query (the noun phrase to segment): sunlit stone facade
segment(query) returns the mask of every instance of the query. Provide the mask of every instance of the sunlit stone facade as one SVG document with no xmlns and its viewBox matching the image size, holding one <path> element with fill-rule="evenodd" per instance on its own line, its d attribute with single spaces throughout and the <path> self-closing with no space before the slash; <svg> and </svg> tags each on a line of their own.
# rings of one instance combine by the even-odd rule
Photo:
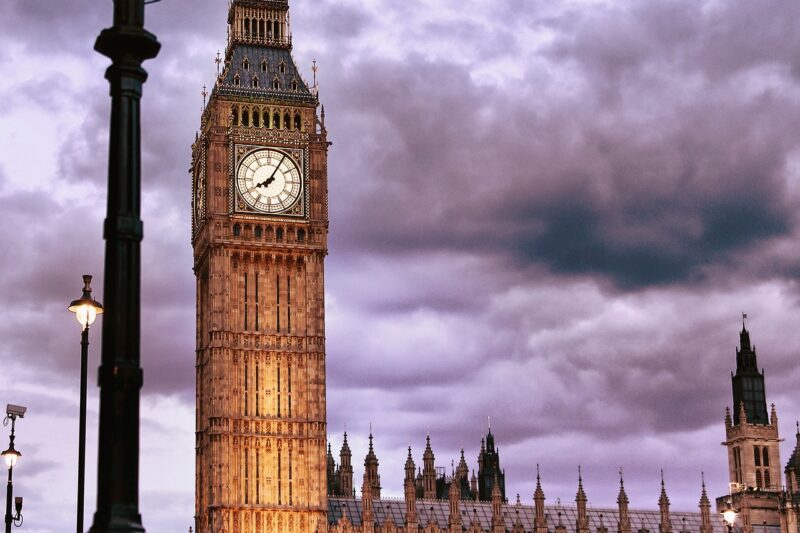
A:
<svg viewBox="0 0 800 533">
<path fill-rule="evenodd" d="M 326 457 L 326 393 L 324 307 L 324 261 L 327 251 L 327 138 L 315 87 L 306 83 L 294 63 L 286 0 L 231 0 L 227 49 L 218 62 L 219 73 L 202 116 L 198 136 L 192 147 L 193 218 L 192 239 L 197 290 L 196 405 L 196 532 L 310 532 L 327 530 Z"/>
</svg>

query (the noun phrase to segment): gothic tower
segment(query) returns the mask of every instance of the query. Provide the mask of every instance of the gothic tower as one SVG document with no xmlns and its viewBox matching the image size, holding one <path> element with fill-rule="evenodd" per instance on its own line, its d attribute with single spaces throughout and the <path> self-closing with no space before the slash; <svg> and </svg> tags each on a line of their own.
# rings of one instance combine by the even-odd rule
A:
<svg viewBox="0 0 800 533">
<path fill-rule="evenodd" d="M 755 347 L 751 345 L 749 333 L 743 325 L 740 335 L 740 346 L 736 352 L 736 373 L 732 375 L 733 402 L 732 413 L 726 416 L 726 445 L 728 449 L 730 481 L 734 489 L 751 487 L 759 490 L 770 491 L 779 491 L 780 481 L 779 439 L 777 417 L 773 406 L 772 416 L 768 419 L 763 371 L 758 370 Z"/>
<path fill-rule="evenodd" d="M 326 530 L 326 431 L 323 263 L 327 250 L 327 142 L 324 121 L 317 118 L 317 88 L 307 86 L 293 61 L 288 0 L 230 0 L 228 16 L 228 41 L 215 84 L 201 118 L 201 127 L 192 149 L 193 205 L 192 242 L 197 283 L 196 524 L 197 533 L 225 531 L 300 532 Z"/>
<path fill-rule="evenodd" d="M 744 533 L 753 533 L 754 525 L 779 526 L 780 469 L 778 420 L 774 404 L 768 418 L 763 371 L 758 369 L 755 346 L 751 344 L 750 335 L 744 324 L 740 333 L 740 344 L 736 351 L 736 372 L 731 374 L 734 404 L 731 409 L 726 409 L 725 421 L 726 439 L 723 443 L 727 448 L 729 468 L 730 494 L 716 498 L 718 511 L 731 506 L 740 511 L 739 520 Z"/>
</svg>

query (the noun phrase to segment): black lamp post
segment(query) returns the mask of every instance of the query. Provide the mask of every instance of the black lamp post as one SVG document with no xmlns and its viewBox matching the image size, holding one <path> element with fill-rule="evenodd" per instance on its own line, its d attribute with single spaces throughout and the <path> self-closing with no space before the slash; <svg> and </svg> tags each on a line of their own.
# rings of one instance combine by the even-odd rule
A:
<svg viewBox="0 0 800 533">
<path fill-rule="evenodd" d="M 12 523 L 17 527 L 22 525 L 23 518 L 21 514 L 23 499 L 17 496 L 14 501 L 16 514 L 12 514 L 13 482 L 13 469 L 21 457 L 22 453 L 15 449 L 14 441 L 15 439 L 15 422 L 17 417 L 23 418 L 26 411 L 25 407 L 10 404 L 7 406 L 6 417 L 4 420 L 4 426 L 11 420 L 11 433 L 9 439 L 9 448 L 0 454 L 3 458 L 8 468 L 8 476 L 6 500 L 5 525 L 5 533 L 10 533 Z"/>
<path fill-rule="evenodd" d="M 103 313 L 103 306 L 92 297 L 91 281 L 92 275 L 83 275 L 84 286 L 81 298 L 71 302 L 68 310 L 74 313 L 82 329 L 81 340 L 81 364 L 80 397 L 78 465 L 77 510 L 77 533 L 83 533 L 84 504 L 86 419 L 87 375 L 88 348 L 89 342 L 88 338 L 89 328 L 95 320 L 97 315 Z"/>
<path fill-rule="evenodd" d="M 158 53 L 160 45 L 154 35 L 144 30 L 144 0 L 114 0 L 113 26 L 102 31 L 95 44 L 95 50 L 111 59 L 112 63 L 105 73 L 110 85 L 111 104 L 107 212 L 104 225 L 105 251 L 104 280 L 105 317 L 103 324 L 101 365 L 99 371 L 100 396 L 98 462 L 97 507 L 90 532 L 144 532 L 138 506 L 139 442 L 139 400 L 143 378 L 140 363 L 140 244 L 144 234 L 140 217 L 141 165 L 140 99 L 147 74 L 141 65 L 144 60 L 154 58 Z"/>
</svg>

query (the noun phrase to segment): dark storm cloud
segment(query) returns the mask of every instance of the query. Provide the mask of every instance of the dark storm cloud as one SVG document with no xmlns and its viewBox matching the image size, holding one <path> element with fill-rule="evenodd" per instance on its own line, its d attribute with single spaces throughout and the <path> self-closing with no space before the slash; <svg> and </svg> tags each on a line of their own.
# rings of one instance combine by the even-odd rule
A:
<svg viewBox="0 0 800 533">
<path fill-rule="evenodd" d="M 788 53 L 753 61 L 724 76 L 705 74 L 706 53 L 702 39 L 713 20 L 675 20 L 676 32 L 659 26 L 673 23 L 666 15 L 641 8 L 631 13 L 611 11 L 604 16 L 636 31 L 609 31 L 606 17 L 575 24 L 574 32 L 552 45 L 550 54 L 578 84 L 567 92 L 550 78 L 552 73 L 530 69 L 524 82 L 498 88 L 474 82 L 467 67 L 413 55 L 400 61 L 366 61 L 349 66 L 329 98 L 340 115 L 331 132 L 368 128 L 354 153 L 332 155 L 342 174 L 359 167 L 360 183 L 346 191 L 348 204 L 339 208 L 348 224 L 342 244 L 393 253 L 440 249 L 510 255 L 516 262 L 546 264 L 554 272 L 605 275 L 623 289 L 701 279 L 709 267 L 734 263 L 736 255 L 790 233 L 797 197 L 786 194 L 785 158 L 798 144 L 792 128 L 798 119 L 791 80 L 784 76 L 760 89 L 762 67 L 778 64 Z M 596 92 L 614 86 L 614 99 Z M 737 33 L 728 36 L 733 42 L 746 38 Z M 792 51 L 793 39 L 786 39 L 783 46 Z M 675 5 L 652 8 L 675 10 Z"/>
</svg>

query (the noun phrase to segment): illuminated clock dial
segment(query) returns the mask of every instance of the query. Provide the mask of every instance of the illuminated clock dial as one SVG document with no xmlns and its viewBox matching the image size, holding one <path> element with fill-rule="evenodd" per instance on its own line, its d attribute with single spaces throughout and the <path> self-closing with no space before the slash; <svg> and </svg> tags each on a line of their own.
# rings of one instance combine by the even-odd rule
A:
<svg viewBox="0 0 800 533">
<path fill-rule="evenodd" d="M 275 150 L 261 149 L 249 153 L 240 163 L 237 172 L 237 186 L 241 197 L 253 209 L 266 213 L 281 213 L 291 208 L 300 196 L 302 183 L 300 172 L 296 164 L 288 154 Z"/>
<path fill-rule="evenodd" d="M 195 222 L 198 223 L 203 220 L 205 208 L 205 181 L 201 170 L 198 168 L 195 173 L 195 191 L 194 198 Z"/>
</svg>

